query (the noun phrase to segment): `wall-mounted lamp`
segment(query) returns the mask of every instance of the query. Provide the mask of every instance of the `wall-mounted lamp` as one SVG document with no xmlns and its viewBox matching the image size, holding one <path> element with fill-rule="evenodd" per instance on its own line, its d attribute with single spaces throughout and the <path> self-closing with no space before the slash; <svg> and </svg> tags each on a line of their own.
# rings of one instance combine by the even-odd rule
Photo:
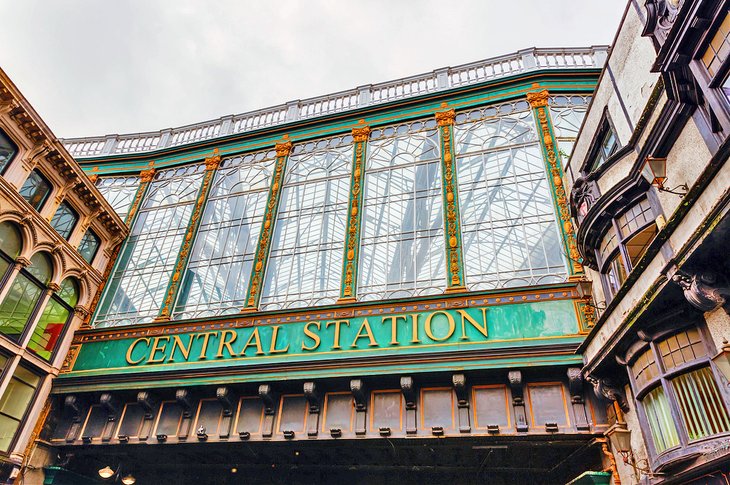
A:
<svg viewBox="0 0 730 485">
<path fill-rule="evenodd" d="M 720 350 L 712 359 L 718 369 L 729 383 L 730 381 L 730 343 L 728 343 L 727 339 L 723 339 L 723 346 Z"/>
<path fill-rule="evenodd" d="M 650 477 L 661 475 L 660 473 L 654 473 L 648 465 L 648 460 L 642 460 L 646 466 L 641 466 L 636 462 L 631 445 L 631 431 L 627 429 L 626 424 L 622 422 L 617 422 L 608 428 L 604 433 L 611 444 L 612 449 L 618 451 L 622 456 L 624 464 L 631 466 L 634 472 L 637 484 L 640 480 L 639 472 Z"/>
<path fill-rule="evenodd" d="M 587 305 L 600 311 L 606 310 L 605 302 L 601 302 L 597 304 L 593 303 L 593 286 L 591 281 L 584 277 L 578 279 L 576 289 L 580 297 L 584 302 Z"/>
<path fill-rule="evenodd" d="M 666 157 L 652 157 L 650 156 L 645 159 L 645 163 L 641 173 L 657 190 L 673 194 L 683 198 L 689 190 L 687 184 L 682 184 L 670 189 L 665 187 L 664 184 L 667 179 L 666 171 L 667 163 Z M 676 191 L 681 188 L 682 192 Z"/>
<path fill-rule="evenodd" d="M 116 471 L 107 466 L 97 471 L 99 475 L 102 479 L 107 480 L 114 477 L 114 482 L 120 481 L 124 485 L 133 485 L 136 483 L 136 479 L 131 473 L 127 473 L 124 477 L 121 476 L 121 463 Z"/>
</svg>

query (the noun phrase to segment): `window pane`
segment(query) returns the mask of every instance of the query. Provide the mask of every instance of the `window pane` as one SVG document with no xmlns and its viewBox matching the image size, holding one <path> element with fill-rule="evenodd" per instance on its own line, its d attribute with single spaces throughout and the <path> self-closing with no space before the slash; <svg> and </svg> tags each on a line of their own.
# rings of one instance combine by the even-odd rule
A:
<svg viewBox="0 0 730 485">
<path fill-rule="evenodd" d="M 475 387 L 473 389 L 473 400 L 475 423 L 475 427 L 483 429 L 490 425 L 497 425 L 508 428 L 510 421 L 508 394 L 506 386 L 486 387 Z"/>
<path fill-rule="evenodd" d="M 708 366 L 680 376 L 672 380 L 677 396 L 684 423 L 687 429 L 690 441 L 730 431 L 730 420 L 711 370 Z"/>
<path fill-rule="evenodd" d="M 380 428 L 389 428 L 392 430 L 401 430 L 403 421 L 403 406 L 402 393 L 399 391 L 377 391 L 372 393 L 371 430 L 376 431 Z"/>
<path fill-rule="evenodd" d="M 609 263 L 606 270 L 606 277 L 611 295 L 615 295 L 618 290 L 626 279 L 626 271 L 619 253 L 617 251 Z"/>
<path fill-rule="evenodd" d="M 712 77 L 716 74 L 722 64 L 728 57 L 728 52 L 730 48 L 730 15 L 726 15 L 722 23 L 715 34 L 702 58 L 702 61 Z"/>
<path fill-rule="evenodd" d="M 32 399 L 34 392 L 38 385 L 40 378 L 28 370 L 22 367 L 18 367 L 14 375 L 10 380 L 4 394 L 0 400 L 0 451 L 7 451 L 14 436 Z"/>
<path fill-rule="evenodd" d="M 651 224 L 651 225 L 638 232 L 624 244 L 626 248 L 632 268 L 636 266 L 636 265 L 647 249 L 651 242 L 652 242 L 658 231 L 656 224 Z"/>
<path fill-rule="evenodd" d="M 22 273 L 17 274 L 3 301 L 0 304 L 0 333 L 17 342 L 22 334 L 26 324 L 43 291 L 44 290 Z"/>
<path fill-rule="evenodd" d="M 621 215 L 617 220 L 622 237 L 625 238 L 633 233 L 638 229 L 655 219 L 652 207 L 647 199 L 642 199 L 637 203 Z"/>
<path fill-rule="evenodd" d="M 64 239 L 68 239 L 72 232 L 75 225 L 78 220 L 78 216 L 76 212 L 68 203 L 64 201 L 59 206 L 51 221 L 51 225 Z"/>
<path fill-rule="evenodd" d="M 243 308 L 261 227 L 274 165 L 276 158 L 274 151 L 253 153 L 223 161 L 214 180 L 183 281 L 175 311 L 175 319 L 191 318 L 238 313 Z"/>
<path fill-rule="evenodd" d="M 137 219 L 119 257 L 119 263 L 110 281 L 96 320 L 96 325 L 102 327 L 151 322 L 159 313 L 192 212 L 193 206 L 198 194 L 204 171 L 202 164 L 175 169 L 158 172 L 148 191 Z"/>
<path fill-rule="evenodd" d="M 541 150 L 537 140 L 536 126 L 530 108 L 524 103 L 500 105 L 496 114 L 491 107 L 469 113 L 472 122 L 457 123 L 455 130 L 463 245 L 467 285 L 472 290 L 490 289 L 562 282 L 566 276 L 565 260 Z"/>
<path fill-rule="evenodd" d="M 653 351 L 649 350 L 637 358 L 636 362 L 631 367 L 633 375 L 639 388 L 642 388 L 653 380 L 659 375 L 659 371 Z"/>
<path fill-rule="evenodd" d="M 549 102 L 551 118 L 553 126 L 554 135 L 558 143 L 560 154 L 563 159 L 563 163 L 566 163 L 572 152 L 573 147 L 591 99 L 591 96 L 580 96 L 576 95 L 564 96 L 552 96 Z"/>
<path fill-rule="evenodd" d="M 545 385 L 529 385 L 528 389 L 532 414 L 532 425 L 541 427 L 548 423 L 555 423 L 559 426 L 568 426 L 567 406 L 563 386 L 559 384 L 552 385 Z"/>
<path fill-rule="evenodd" d="M 660 386 L 649 393 L 643 398 L 642 403 L 647 416 L 648 421 L 656 452 L 660 453 L 679 444 L 679 439 L 676 426 L 671 415 L 669 404 L 665 395 L 663 388 Z"/>
<path fill-rule="evenodd" d="M 260 305 L 261 309 L 267 310 L 333 304 L 339 296 L 351 169 L 353 154 L 352 136 L 330 138 L 295 146 L 288 160 L 278 213 L 272 237 L 272 242 Z"/>
<path fill-rule="evenodd" d="M 658 346 L 664 366 L 667 371 L 684 364 L 706 356 L 707 352 L 706 348 L 703 343 L 698 329 L 693 328 L 686 331 L 680 332 L 659 342 Z"/>
<path fill-rule="evenodd" d="M 50 361 L 57 342 L 61 336 L 71 313 L 68 309 L 53 297 L 47 303 L 35 328 L 28 345 L 28 349 L 46 361 Z"/>
<path fill-rule="evenodd" d="M 82 256 L 84 260 L 91 264 L 99 248 L 101 242 L 99 237 L 90 229 L 84 234 L 78 248 L 78 253 Z"/>
<path fill-rule="evenodd" d="M 435 119 L 373 130 L 368 147 L 364 190 L 358 294 L 361 300 L 375 300 L 442 293 L 445 286 L 445 246 L 443 225 L 439 137 Z"/>
<path fill-rule="evenodd" d="M 138 176 L 132 176 L 128 177 L 109 177 L 99 178 L 96 185 L 98 189 L 122 220 L 126 219 L 140 184 L 140 180 Z"/>
<path fill-rule="evenodd" d="M 15 225 L 8 222 L 2 222 L 0 225 L 0 251 L 12 259 L 14 259 L 20 254 L 22 247 L 22 237 L 20 232 Z"/>
<path fill-rule="evenodd" d="M 30 264 L 27 268 L 28 273 L 29 273 L 42 283 L 46 284 L 50 281 L 52 274 L 52 268 L 53 268 L 51 260 L 47 253 L 41 252 L 36 252 L 30 259 Z"/>
<path fill-rule="evenodd" d="M 39 212 L 51 191 L 51 184 L 37 170 L 33 170 L 29 175 L 24 184 L 19 191 L 20 195 L 34 208 Z"/>
<path fill-rule="evenodd" d="M 450 389 L 434 389 L 430 390 L 421 390 L 421 406 L 422 428 L 428 430 L 434 427 L 441 427 L 445 429 L 453 429 L 455 420 L 454 412 L 453 391 Z"/>
<path fill-rule="evenodd" d="M 1 129 L 0 132 L 0 174 L 2 174 L 13 158 L 17 152 L 17 148 L 13 142 L 9 138 Z"/>
</svg>

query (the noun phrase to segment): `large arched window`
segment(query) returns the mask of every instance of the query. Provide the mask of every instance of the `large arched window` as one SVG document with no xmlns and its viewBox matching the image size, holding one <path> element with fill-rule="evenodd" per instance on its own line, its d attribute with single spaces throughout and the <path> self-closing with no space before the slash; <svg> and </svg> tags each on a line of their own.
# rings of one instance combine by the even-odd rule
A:
<svg viewBox="0 0 730 485">
<path fill-rule="evenodd" d="M 0 334 L 18 343 L 23 335 L 24 330 L 42 299 L 43 293 L 52 277 L 52 263 L 49 254 L 39 252 L 31 257 L 29 266 L 20 270 L 12 281 L 8 290 L 0 305 Z"/>
<path fill-rule="evenodd" d="M 2 222 L 0 225 L 0 289 L 8 276 L 15 260 L 21 251 L 22 245 L 22 237 L 20 232 L 16 226 L 8 222 Z"/>
<path fill-rule="evenodd" d="M 51 360 L 57 347 L 58 342 L 62 340 L 65 329 L 73 314 L 73 310 L 79 300 L 79 287 L 77 281 L 70 276 L 61 283 L 59 291 L 52 294 L 37 323 L 27 347 L 31 351 L 47 361 Z"/>
</svg>

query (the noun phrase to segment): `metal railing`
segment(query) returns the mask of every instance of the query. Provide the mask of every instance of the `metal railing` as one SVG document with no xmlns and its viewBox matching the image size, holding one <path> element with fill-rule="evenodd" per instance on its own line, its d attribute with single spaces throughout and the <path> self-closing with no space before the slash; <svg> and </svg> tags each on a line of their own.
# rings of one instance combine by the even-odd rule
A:
<svg viewBox="0 0 730 485">
<path fill-rule="evenodd" d="M 586 48 L 527 49 L 511 54 L 459 66 L 439 69 L 423 74 L 312 98 L 236 115 L 225 116 L 218 119 L 155 132 L 61 139 L 64 145 L 73 156 L 78 159 L 121 154 L 142 153 L 254 130 L 304 119 L 309 119 L 436 92 L 480 83 L 509 76 L 540 70 L 587 68 L 602 69 L 607 57 L 609 46 L 594 46 Z"/>
</svg>

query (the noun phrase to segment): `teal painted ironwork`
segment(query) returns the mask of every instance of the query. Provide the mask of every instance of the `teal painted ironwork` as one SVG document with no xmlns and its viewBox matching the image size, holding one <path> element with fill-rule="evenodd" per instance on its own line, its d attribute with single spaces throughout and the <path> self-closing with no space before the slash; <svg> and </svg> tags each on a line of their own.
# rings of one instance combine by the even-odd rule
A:
<svg viewBox="0 0 730 485">
<path fill-rule="evenodd" d="M 357 293 L 358 267 L 360 248 L 360 236 L 362 216 L 363 193 L 367 142 L 370 131 L 368 125 L 352 129 L 355 146 L 353 158 L 353 165 L 351 178 L 350 194 L 347 221 L 347 228 L 345 250 L 343 261 L 342 282 L 340 296 L 340 302 L 348 302 L 355 301 Z"/>
<path fill-rule="evenodd" d="M 552 122 L 548 107 L 549 94 L 547 90 L 536 92 L 527 93 L 527 99 L 533 110 L 536 120 L 540 142 L 546 166 L 552 196 L 559 224 L 561 236 L 565 250 L 569 273 L 571 277 L 583 274 L 582 259 L 577 248 L 575 233 L 571 219 L 567 196 L 563 180 L 563 170 L 557 145 L 554 141 Z"/>
<path fill-rule="evenodd" d="M 268 196 L 266 209 L 260 233 L 249 285 L 246 297 L 246 304 L 242 311 L 252 311 L 257 309 L 261 297 L 261 293 L 271 242 L 271 237 L 275 220 L 277 214 L 283 183 L 283 178 L 290 151 L 292 147 L 291 142 L 287 141 L 275 145 L 277 158 Z"/>
<path fill-rule="evenodd" d="M 446 292 L 465 290 L 463 255 L 462 253 L 460 220 L 457 190 L 458 185 L 455 164 L 456 159 L 453 144 L 453 125 L 456 112 L 453 109 L 435 114 L 439 129 L 442 156 L 441 157 L 443 209 L 445 229 L 447 287 Z"/>
<path fill-rule="evenodd" d="M 180 288 L 181 279 L 190 257 L 190 253 L 196 238 L 202 216 L 208 197 L 212 183 L 221 160 L 218 150 L 215 149 L 212 156 L 205 159 L 205 172 L 201 186 L 199 189 L 196 200 L 174 268 L 172 275 L 165 294 L 165 300 L 155 321 L 160 322 L 169 321 L 171 317 L 173 303 L 175 302 Z"/>
</svg>

